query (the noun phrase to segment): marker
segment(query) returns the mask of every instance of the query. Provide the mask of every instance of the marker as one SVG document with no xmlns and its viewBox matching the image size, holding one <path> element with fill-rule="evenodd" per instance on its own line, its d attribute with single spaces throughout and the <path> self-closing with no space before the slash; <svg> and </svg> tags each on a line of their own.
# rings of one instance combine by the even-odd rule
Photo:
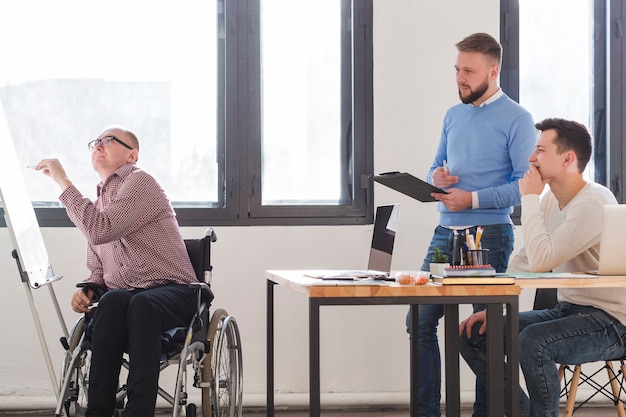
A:
<svg viewBox="0 0 626 417">
<path fill-rule="evenodd" d="M 26 168 L 29 169 L 36 169 L 37 165 L 27 165 Z"/>
<path fill-rule="evenodd" d="M 445 160 L 443 160 L 443 168 L 444 172 L 448 174 L 449 173 L 449 169 L 447 165 L 447 161 Z"/>
</svg>

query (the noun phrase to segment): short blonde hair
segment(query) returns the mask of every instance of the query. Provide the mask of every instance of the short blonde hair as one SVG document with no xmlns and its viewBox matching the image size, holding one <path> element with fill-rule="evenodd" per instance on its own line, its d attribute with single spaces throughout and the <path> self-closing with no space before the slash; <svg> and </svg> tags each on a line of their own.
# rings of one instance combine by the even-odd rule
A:
<svg viewBox="0 0 626 417">
<path fill-rule="evenodd" d="M 499 67 L 501 63 L 502 51 L 502 47 L 498 41 L 490 35 L 486 33 L 475 33 L 468 36 L 455 45 L 459 52 L 479 52 L 496 62 Z"/>
</svg>

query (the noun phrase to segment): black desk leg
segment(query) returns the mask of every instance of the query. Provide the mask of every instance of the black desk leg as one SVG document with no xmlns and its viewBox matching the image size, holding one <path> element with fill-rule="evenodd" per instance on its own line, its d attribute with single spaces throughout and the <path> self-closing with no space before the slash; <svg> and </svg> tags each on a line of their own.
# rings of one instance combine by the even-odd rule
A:
<svg viewBox="0 0 626 417">
<path fill-rule="evenodd" d="M 446 415 L 453 416 L 460 416 L 460 385 L 459 362 L 459 336 L 458 332 L 459 324 L 459 308 L 458 304 L 449 304 L 444 306 L 445 334 L 445 364 L 446 386 Z"/>
<path fill-rule="evenodd" d="M 519 368 L 517 364 L 519 364 L 519 298 L 514 297 L 507 305 L 506 334 L 509 335 L 506 340 L 506 348 L 507 358 L 506 375 L 507 381 L 512 381 L 507 385 L 512 388 L 506 399 L 506 403 L 509 410 L 511 410 L 510 417 L 519 417 L 520 413 L 519 408 L 520 399 L 519 380 Z M 512 363 L 516 366 L 511 366 Z"/>
<path fill-rule="evenodd" d="M 274 291 L 273 291 L 275 283 L 271 280 L 267 280 L 267 289 L 266 322 L 267 333 L 266 338 L 266 364 L 267 368 L 266 383 L 266 399 L 267 417 L 274 417 Z"/>
<path fill-rule="evenodd" d="M 411 304 L 410 307 L 410 373 L 410 417 L 418 417 L 419 404 L 418 387 L 418 374 L 419 370 L 418 363 L 418 328 L 419 318 L 418 305 Z"/>
<path fill-rule="evenodd" d="M 487 304 L 487 357 L 488 361 L 487 368 L 488 415 L 491 417 L 500 417 L 504 415 L 504 386 L 503 382 L 504 378 L 504 345 L 502 304 Z"/>
<path fill-rule="evenodd" d="M 315 298 L 309 298 L 309 365 L 310 379 L 309 383 L 310 387 L 310 417 L 319 417 L 321 412 L 320 379 L 320 316 L 319 318 L 320 304 Z"/>
</svg>

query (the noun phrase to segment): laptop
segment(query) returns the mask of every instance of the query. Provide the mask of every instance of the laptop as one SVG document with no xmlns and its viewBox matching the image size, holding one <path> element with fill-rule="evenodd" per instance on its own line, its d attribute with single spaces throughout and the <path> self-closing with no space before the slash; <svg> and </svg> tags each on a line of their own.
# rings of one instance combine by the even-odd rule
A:
<svg viewBox="0 0 626 417">
<path fill-rule="evenodd" d="M 375 216 L 367 270 L 354 270 L 314 271 L 307 275 L 311 277 L 332 280 L 350 280 L 371 278 L 376 279 L 389 279 L 391 267 L 395 237 L 398 225 L 400 205 L 398 204 L 377 206 Z"/>
<path fill-rule="evenodd" d="M 624 257 L 623 245 L 626 234 L 626 204 L 608 205 L 603 206 L 603 221 L 600 244 L 599 265 L 598 270 L 588 271 L 584 272 L 597 275 L 626 275 L 626 263 Z"/>
</svg>

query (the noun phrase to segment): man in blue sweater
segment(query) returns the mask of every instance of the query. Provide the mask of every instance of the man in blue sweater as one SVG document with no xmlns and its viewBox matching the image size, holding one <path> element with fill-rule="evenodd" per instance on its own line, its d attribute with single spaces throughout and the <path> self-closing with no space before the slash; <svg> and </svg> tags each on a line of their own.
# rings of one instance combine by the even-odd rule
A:
<svg viewBox="0 0 626 417">
<path fill-rule="evenodd" d="M 462 102 L 449 109 L 445 115 L 441 137 L 433 163 L 427 175 L 427 181 L 445 190 L 449 194 L 432 194 L 439 202 L 440 221 L 435 230 L 421 270 L 428 270 L 434 248 L 438 247 L 452 259 L 454 235 L 467 231 L 475 236 L 479 225 L 482 229 L 481 249 L 489 249 L 488 262 L 499 272 L 505 272 L 514 243 L 513 225 L 510 216 L 513 206 L 520 204 L 518 181 L 528 169 L 528 158 L 533 151 L 537 135 L 531 114 L 506 95 L 498 86 L 502 46 L 490 35 L 476 32 L 457 43 L 458 54 L 455 66 L 459 96 Z M 418 340 L 419 358 L 419 416 L 440 417 L 441 361 L 437 333 L 438 320 L 443 316 L 443 305 L 420 305 L 418 309 L 419 321 Z M 486 416 L 486 388 L 477 380 L 473 417 Z M 485 308 L 481 305 L 474 305 L 474 312 Z"/>
</svg>

